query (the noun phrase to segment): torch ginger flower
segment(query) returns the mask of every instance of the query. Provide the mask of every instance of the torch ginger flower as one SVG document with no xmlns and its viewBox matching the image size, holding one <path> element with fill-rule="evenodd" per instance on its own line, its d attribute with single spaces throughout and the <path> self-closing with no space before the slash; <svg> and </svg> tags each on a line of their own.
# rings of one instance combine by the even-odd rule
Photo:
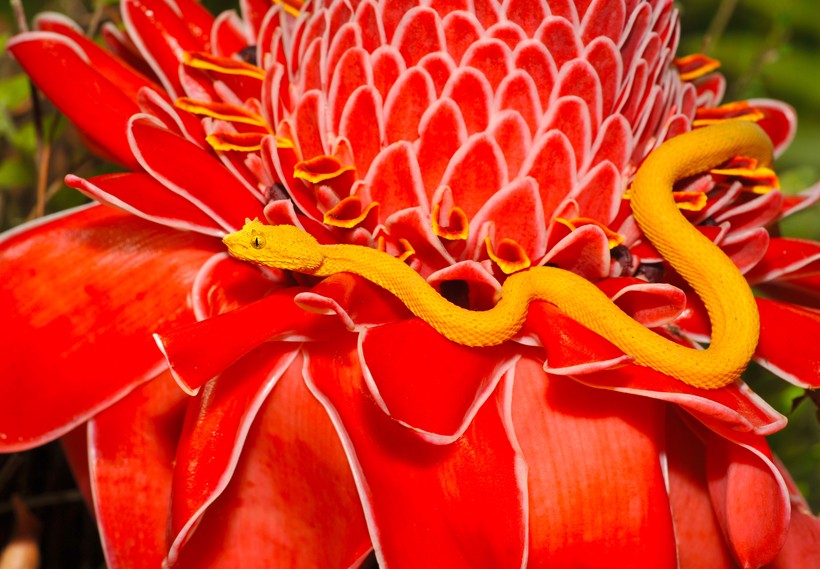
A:
<svg viewBox="0 0 820 569">
<path fill-rule="evenodd" d="M 23 450 L 62 436 L 81 482 L 89 489 L 109 565 L 356 567 L 372 550 L 383 567 L 761 567 L 794 567 L 818 557 L 818 525 L 764 440 L 786 422 L 741 381 L 717 390 L 696 389 L 644 366 L 545 302 L 532 303 L 525 328 L 540 340 L 473 349 L 445 340 L 383 289 L 343 273 L 323 280 L 244 264 L 229 257 L 219 239 L 251 218 L 302 228 L 323 242 L 375 247 L 406 262 L 446 298 L 474 310 L 491 307 L 507 275 L 537 265 L 555 265 L 592 281 L 632 318 L 683 344 L 709 340 L 708 320 L 699 301 L 643 237 L 631 214 L 628 185 L 645 157 L 665 140 L 715 121 L 750 120 L 765 128 L 779 154 L 794 135 L 794 115 L 787 105 L 765 99 L 720 105 L 725 83 L 703 57 L 674 58 L 680 32 L 672 0 L 357 1 L 318 2 L 243 0 L 241 10 L 213 17 L 194 0 L 123 0 L 121 10 L 126 32 L 104 27 L 105 52 L 62 15 L 46 14 L 8 44 L 10 52 L 95 149 L 129 171 L 65 182 L 100 202 L 21 226 L 1 237 L 4 311 L 0 443 L 5 451 Z M 770 299 L 758 299 L 762 332 L 755 359 L 790 382 L 809 388 L 818 384 L 820 354 L 812 341 L 820 332 L 820 243 L 770 236 L 767 227 L 818 199 L 820 186 L 792 198 L 781 195 L 774 173 L 741 157 L 676 187 L 678 206 Z"/>
</svg>

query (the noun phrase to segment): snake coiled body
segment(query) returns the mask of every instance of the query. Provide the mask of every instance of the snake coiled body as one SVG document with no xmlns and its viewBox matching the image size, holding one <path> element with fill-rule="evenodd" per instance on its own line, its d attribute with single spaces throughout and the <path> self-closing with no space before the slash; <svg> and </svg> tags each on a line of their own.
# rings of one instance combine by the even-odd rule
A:
<svg viewBox="0 0 820 569">
<path fill-rule="evenodd" d="M 306 233 L 292 226 L 268 226 L 252 221 L 241 231 L 224 238 L 232 255 L 244 260 L 319 276 L 346 272 L 360 275 L 398 297 L 410 310 L 445 337 L 460 344 L 475 347 L 497 345 L 514 337 L 523 325 L 530 301 L 541 300 L 551 303 L 564 313 L 612 342 L 640 365 L 650 367 L 692 386 L 709 389 L 725 386 L 739 377 L 753 355 L 759 336 L 759 318 L 754 297 L 743 275 L 719 248 L 694 228 L 678 210 L 671 191 L 675 181 L 705 172 L 738 155 L 756 159 L 763 167 L 771 164 L 772 146 L 762 129 L 749 122 L 733 121 L 696 130 L 667 141 L 649 155 L 637 172 L 632 186 L 631 201 L 635 219 L 651 243 L 702 299 L 708 312 L 712 327 L 710 347 L 704 350 L 689 348 L 664 338 L 629 317 L 592 283 L 573 273 L 558 268 L 536 267 L 511 275 L 503 284 L 500 301 L 488 311 L 473 311 L 459 307 L 442 297 L 417 273 L 402 261 L 374 249 L 351 245 L 321 245 Z"/>
</svg>

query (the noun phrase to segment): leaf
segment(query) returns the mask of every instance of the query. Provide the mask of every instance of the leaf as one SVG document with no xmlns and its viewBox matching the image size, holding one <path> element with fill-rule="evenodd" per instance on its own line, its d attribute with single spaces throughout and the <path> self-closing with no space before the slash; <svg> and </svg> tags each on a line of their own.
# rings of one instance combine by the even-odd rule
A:
<svg viewBox="0 0 820 569">
<path fill-rule="evenodd" d="M 0 79 L 0 106 L 13 112 L 27 102 L 30 95 L 29 82 L 26 75 L 20 73 L 6 78 Z"/>
<path fill-rule="evenodd" d="M 5 190 L 15 188 L 31 187 L 35 182 L 35 173 L 32 164 L 19 156 L 12 155 L 5 158 L 0 162 L 0 190 Z"/>
</svg>

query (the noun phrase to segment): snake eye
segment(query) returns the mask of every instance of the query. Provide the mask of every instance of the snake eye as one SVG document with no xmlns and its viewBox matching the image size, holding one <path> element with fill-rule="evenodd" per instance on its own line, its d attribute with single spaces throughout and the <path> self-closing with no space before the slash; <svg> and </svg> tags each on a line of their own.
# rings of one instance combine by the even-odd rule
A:
<svg viewBox="0 0 820 569">
<path fill-rule="evenodd" d="M 261 249 L 265 247 L 266 241 L 265 242 L 265 237 L 261 235 L 256 235 L 253 237 L 252 244 L 253 248 L 257 249 Z"/>
</svg>

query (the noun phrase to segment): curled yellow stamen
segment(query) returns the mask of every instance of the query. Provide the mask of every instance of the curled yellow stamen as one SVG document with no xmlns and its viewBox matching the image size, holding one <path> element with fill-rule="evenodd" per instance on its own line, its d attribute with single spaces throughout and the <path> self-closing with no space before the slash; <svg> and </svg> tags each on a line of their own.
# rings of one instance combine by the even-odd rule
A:
<svg viewBox="0 0 820 569">
<path fill-rule="evenodd" d="M 378 206 L 378 202 L 371 202 L 365 206 L 362 205 L 361 199 L 357 196 L 348 196 L 340 201 L 335 206 L 324 213 L 323 218 L 323 222 L 327 225 L 334 227 L 349 229 L 355 227 L 365 220 L 371 211 Z"/>
<path fill-rule="evenodd" d="M 575 231 L 577 228 L 588 225 L 594 225 L 603 231 L 607 238 L 609 247 L 611 249 L 623 243 L 624 241 L 624 237 L 616 232 L 613 231 L 605 225 L 594 219 L 590 218 L 579 217 L 577 218 L 568 219 L 562 218 L 555 218 L 554 220 L 568 228 L 571 231 Z"/>
<path fill-rule="evenodd" d="M 439 237 L 452 241 L 459 240 L 466 240 L 469 234 L 469 224 L 466 213 L 460 208 L 456 206 L 451 207 L 449 212 L 447 226 L 440 225 L 441 206 L 440 203 L 436 203 L 433 207 L 431 215 L 432 227 L 434 234 Z"/>
<path fill-rule="evenodd" d="M 499 241 L 496 249 L 493 248 L 492 242 L 489 237 L 485 237 L 485 245 L 488 256 L 494 261 L 505 274 L 512 274 L 530 267 L 531 262 L 523 247 L 513 239 L 503 238 Z"/>
<path fill-rule="evenodd" d="M 675 59 L 674 63 L 678 69 L 681 81 L 692 81 L 716 70 L 720 67 L 720 62 L 703 54 L 698 53 L 680 57 Z"/>
</svg>

